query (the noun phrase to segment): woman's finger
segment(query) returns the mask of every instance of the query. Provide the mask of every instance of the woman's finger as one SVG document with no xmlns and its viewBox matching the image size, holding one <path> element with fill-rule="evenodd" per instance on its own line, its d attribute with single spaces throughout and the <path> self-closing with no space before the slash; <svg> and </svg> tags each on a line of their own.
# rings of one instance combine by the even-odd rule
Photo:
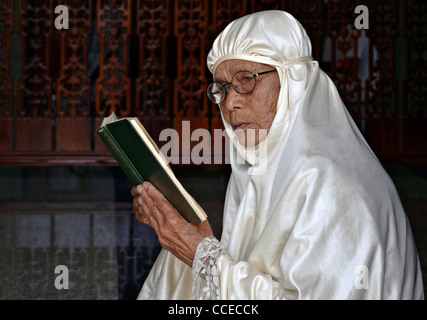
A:
<svg viewBox="0 0 427 320">
<path fill-rule="evenodd" d="M 141 204 L 142 200 L 141 202 L 141 196 L 137 195 L 139 196 L 135 196 L 133 199 L 133 200 L 132 204 L 134 208 L 138 208 Z"/>
<path fill-rule="evenodd" d="M 145 221 L 147 221 L 146 225 L 147 224 L 155 230 L 156 234 L 159 234 L 161 225 L 163 224 L 164 220 L 163 214 L 161 213 L 155 205 L 152 198 L 148 196 L 148 195 L 145 189 L 143 189 L 141 193 L 141 207 L 145 215 Z"/>
<path fill-rule="evenodd" d="M 140 194 L 142 186 L 143 185 L 139 185 L 137 186 L 133 186 L 131 189 L 131 195 L 134 197 Z"/>
<path fill-rule="evenodd" d="M 181 219 L 186 222 L 186 221 L 179 213 L 170 203 L 158 189 L 150 183 L 145 181 L 144 185 L 147 194 L 152 200 L 155 207 L 157 207 L 162 214 L 162 221 L 165 219 L 172 218 Z"/>
</svg>

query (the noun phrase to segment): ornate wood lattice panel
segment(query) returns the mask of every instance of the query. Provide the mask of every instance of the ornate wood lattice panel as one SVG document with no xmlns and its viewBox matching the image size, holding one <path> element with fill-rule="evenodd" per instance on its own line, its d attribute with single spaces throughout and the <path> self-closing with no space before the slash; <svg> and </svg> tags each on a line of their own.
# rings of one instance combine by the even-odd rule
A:
<svg viewBox="0 0 427 320">
<path fill-rule="evenodd" d="M 13 149 L 13 129 L 12 125 L 13 103 L 13 84 L 11 76 L 11 36 L 13 32 L 14 21 L 13 23 L 14 4 L 14 0 L 4 1 L 0 3 L 0 151 L 8 151 Z"/>
<path fill-rule="evenodd" d="M 18 20 L 19 24 L 19 33 L 22 38 L 21 71 L 21 76 L 18 81 L 17 106 L 17 112 L 16 151 L 52 151 L 52 128 L 51 124 L 52 112 L 52 80 L 49 73 L 49 63 L 51 55 L 51 43 L 49 40 L 52 30 L 52 1 L 41 1 L 21 0 L 17 9 L 19 16 Z"/>
<path fill-rule="evenodd" d="M 137 9 L 136 30 L 138 45 L 138 73 L 135 84 L 135 114 L 153 137 L 159 137 L 161 130 L 170 126 L 171 112 L 171 83 L 170 70 L 166 67 L 169 63 L 168 49 L 171 49 L 169 41 L 172 36 L 172 23 L 170 19 L 171 4 L 165 0 L 153 0 L 149 1 L 141 0 L 137 2 Z"/>
<path fill-rule="evenodd" d="M 215 38 L 228 23 L 241 16 L 261 10 L 277 9 L 289 11 L 304 25 L 312 41 L 313 56 L 334 81 L 349 111 L 372 147 L 381 159 L 397 163 L 427 163 L 427 86 L 427 54 L 426 3 L 414 0 L 368 1 L 332 0 L 275 0 L 201 0 L 93 0 L 2 0 L 0 4 L 0 165 L 51 165 L 56 164 L 91 165 L 116 164 L 97 136 L 95 131 L 102 118 L 114 110 L 120 117 L 137 116 L 160 145 L 160 134 L 165 128 L 174 129 L 178 136 L 179 163 L 190 163 L 189 155 L 195 145 L 200 152 L 207 150 L 208 138 L 193 133 L 198 129 L 207 129 L 215 138 L 214 131 L 223 129 L 219 110 L 206 99 L 205 91 L 212 78 L 207 69 L 205 59 Z M 369 29 L 360 30 L 355 27 L 355 6 L 363 3 L 369 10 Z M 54 21 L 58 16 L 54 9 L 60 4 L 68 7 L 69 29 L 56 29 Z M 191 141 L 189 148 L 183 148 L 183 141 Z"/>
<path fill-rule="evenodd" d="M 416 1 L 406 1 L 404 7 L 403 14 L 406 18 L 404 22 L 403 44 L 406 49 L 405 55 L 406 59 L 406 73 L 404 77 L 403 92 L 403 107 L 401 119 L 401 149 L 404 154 L 412 155 L 425 154 L 427 149 L 426 135 L 427 129 L 427 32 L 426 28 L 427 24 L 427 6 L 424 2 Z"/>
<path fill-rule="evenodd" d="M 88 43 L 91 32 L 91 24 L 92 2 L 88 2 L 84 0 L 73 0 L 65 3 L 69 3 L 69 17 L 74 22 L 69 32 L 57 32 L 60 40 L 60 73 L 56 83 L 57 84 L 56 103 L 56 146 L 55 150 L 60 151 L 74 151 L 91 152 L 91 140 L 87 137 L 91 137 L 91 82 L 87 72 L 88 68 Z"/>
</svg>

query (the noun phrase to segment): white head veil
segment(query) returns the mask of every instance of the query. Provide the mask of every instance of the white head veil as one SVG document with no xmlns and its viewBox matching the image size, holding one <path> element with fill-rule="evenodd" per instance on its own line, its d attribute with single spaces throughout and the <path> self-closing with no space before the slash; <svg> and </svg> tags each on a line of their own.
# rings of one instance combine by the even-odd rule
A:
<svg viewBox="0 0 427 320">
<path fill-rule="evenodd" d="M 231 157 L 241 155 L 249 164 L 254 165 L 250 167 L 251 174 L 262 174 L 266 169 L 268 157 L 273 157 L 279 142 L 286 140 L 285 136 L 288 132 L 299 103 L 312 74 L 314 69 L 318 68 L 317 63 L 312 63 L 311 52 L 311 43 L 304 29 L 297 20 L 287 13 L 282 11 L 265 11 L 261 13 L 249 15 L 230 23 L 215 41 L 207 59 L 208 68 L 214 75 L 216 69 L 221 62 L 233 59 L 240 59 L 269 65 L 276 68 L 281 84 L 277 107 L 277 112 L 267 139 L 254 148 L 245 148 L 240 145 L 230 125 L 223 120 L 227 132 L 232 142 Z M 240 162 L 234 157 L 233 166 Z"/>
</svg>

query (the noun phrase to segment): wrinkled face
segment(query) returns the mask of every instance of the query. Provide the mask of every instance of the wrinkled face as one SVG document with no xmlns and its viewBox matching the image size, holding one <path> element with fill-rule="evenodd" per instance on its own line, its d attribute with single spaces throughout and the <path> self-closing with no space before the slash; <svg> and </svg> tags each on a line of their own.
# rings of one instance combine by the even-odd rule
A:
<svg viewBox="0 0 427 320">
<path fill-rule="evenodd" d="M 253 91 L 247 94 L 242 94 L 235 91 L 232 86 L 228 86 L 229 90 L 225 100 L 220 106 L 222 114 L 226 122 L 231 125 L 241 145 L 246 146 L 253 146 L 264 140 L 271 126 L 277 111 L 277 103 L 280 90 L 280 81 L 277 72 L 272 72 L 256 77 L 256 85 Z M 228 83 L 237 72 L 245 70 L 249 71 L 255 74 L 275 69 L 273 67 L 263 64 L 242 60 L 228 60 L 221 63 L 217 68 L 214 75 L 214 81 L 224 84 Z"/>
</svg>

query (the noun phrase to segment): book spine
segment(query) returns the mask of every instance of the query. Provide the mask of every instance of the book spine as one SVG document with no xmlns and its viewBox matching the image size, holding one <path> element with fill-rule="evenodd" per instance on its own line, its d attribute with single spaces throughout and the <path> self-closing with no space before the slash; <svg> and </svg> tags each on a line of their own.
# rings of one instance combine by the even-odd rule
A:
<svg viewBox="0 0 427 320">
<path fill-rule="evenodd" d="M 144 183 L 144 180 L 136 169 L 132 163 L 127 157 L 126 155 L 117 143 L 106 127 L 104 127 L 97 130 L 98 134 L 105 144 L 120 166 L 121 166 L 125 173 L 131 181 L 134 186 Z"/>
</svg>

